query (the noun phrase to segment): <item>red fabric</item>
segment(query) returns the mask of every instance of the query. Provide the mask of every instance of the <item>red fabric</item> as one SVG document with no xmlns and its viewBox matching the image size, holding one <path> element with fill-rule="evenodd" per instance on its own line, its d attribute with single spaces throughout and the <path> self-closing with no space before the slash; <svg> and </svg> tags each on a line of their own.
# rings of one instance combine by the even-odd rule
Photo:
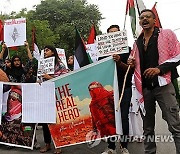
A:
<svg viewBox="0 0 180 154">
<path fill-rule="evenodd" d="M 156 21 L 155 26 L 157 27 L 162 28 L 162 26 L 157 12 L 156 7 L 157 2 L 156 2 L 151 10 L 153 11 L 156 16 Z"/>
<path fill-rule="evenodd" d="M 12 46 L 14 47 L 10 47 L 10 50 L 17 51 L 18 51 L 18 47 L 16 46 Z"/>
<path fill-rule="evenodd" d="M 89 88 L 90 94 L 92 98 L 90 105 L 89 105 L 92 118 L 93 127 L 94 129 L 99 131 L 101 136 L 102 137 L 116 134 L 115 121 L 114 104 L 113 91 L 107 91 L 101 84 L 97 82 L 94 82 L 90 84 Z"/>
<path fill-rule="evenodd" d="M 21 87 L 19 86 L 12 86 L 11 89 L 11 91 L 10 91 L 7 103 L 7 108 L 6 119 L 9 121 L 11 121 L 15 119 L 20 117 L 22 112 L 22 94 Z"/>
<path fill-rule="evenodd" d="M 4 31 L 4 26 L 2 21 L 0 19 L 0 41 L 3 41 L 4 39 L 4 33 L 3 35 Z"/>
<path fill-rule="evenodd" d="M 134 8 L 135 7 L 134 2 L 134 0 L 127 0 L 126 9 L 126 16 L 130 8 Z"/>
<path fill-rule="evenodd" d="M 93 44 L 95 40 L 96 36 L 96 32 L 94 24 L 91 29 L 90 34 L 88 38 L 87 44 Z"/>
</svg>

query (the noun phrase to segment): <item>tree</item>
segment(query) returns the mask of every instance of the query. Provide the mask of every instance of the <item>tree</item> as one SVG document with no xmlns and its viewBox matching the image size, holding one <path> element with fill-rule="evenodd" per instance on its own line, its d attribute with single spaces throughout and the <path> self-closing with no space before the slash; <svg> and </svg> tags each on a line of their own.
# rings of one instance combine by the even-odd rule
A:
<svg viewBox="0 0 180 154">
<path fill-rule="evenodd" d="M 101 32 L 99 30 L 99 23 L 102 18 L 97 6 L 95 5 L 88 5 L 87 1 L 85 0 L 45 0 L 40 2 L 42 3 L 38 5 L 37 5 L 34 13 L 32 17 L 32 19 L 43 20 L 47 20 L 50 25 L 50 29 L 55 32 L 54 33 L 59 35 L 59 37 L 56 42 L 56 47 L 64 48 L 67 52 L 71 52 L 74 50 L 75 38 L 75 25 L 81 34 L 84 38 L 86 40 L 89 33 L 89 30 L 92 25 L 92 21 L 97 27 L 97 32 Z"/>
</svg>

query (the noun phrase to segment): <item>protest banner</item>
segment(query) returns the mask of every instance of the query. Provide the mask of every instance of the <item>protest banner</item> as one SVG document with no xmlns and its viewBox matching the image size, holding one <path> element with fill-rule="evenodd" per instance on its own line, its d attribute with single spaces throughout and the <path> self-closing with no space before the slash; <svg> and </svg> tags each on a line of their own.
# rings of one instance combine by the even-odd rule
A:
<svg viewBox="0 0 180 154">
<path fill-rule="evenodd" d="M 87 54 L 88 52 L 93 62 L 96 62 L 98 60 L 97 51 L 97 44 L 95 43 L 93 44 L 86 44 L 86 48 Z"/>
<path fill-rule="evenodd" d="M 56 48 L 58 55 L 61 60 L 64 64 L 66 68 L 68 68 L 67 63 L 65 52 L 65 50 L 60 48 Z"/>
<path fill-rule="evenodd" d="M 50 124 L 49 127 L 54 144 L 56 148 L 78 144 L 86 142 L 93 140 L 115 135 L 117 134 L 121 134 L 122 130 L 121 125 L 121 120 L 120 112 L 116 110 L 116 114 L 114 109 L 118 103 L 118 99 L 117 74 L 115 64 L 111 57 L 106 58 L 96 63 L 91 64 L 70 73 L 66 74 L 61 77 L 51 79 L 51 81 L 55 82 L 56 104 L 57 114 L 57 120 L 56 124 Z"/>
<path fill-rule="evenodd" d="M 26 124 L 21 122 L 22 116 L 22 95 L 21 84 L 17 84 L 8 83 L 4 84 L 3 85 L 3 94 L 2 111 L 2 115 L 0 129 L 0 144 L 3 144 L 12 146 L 25 148 L 29 149 L 33 149 L 34 140 L 35 134 L 35 125 L 31 124 Z"/>
<path fill-rule="evenodd" d="M 26 41 L 26 19 L 24 18 L 20 18 L 16 19 L 12 19 L 6 20 L 4 22 L 4 40 L 6 43 L 7 47 L 17 46 L 21 46 L 24 45 L 24 41 Z"/>
<path fill-rule="evenodd" d="M 54 67 L 55 61 L 55 57 L 48 57 L 50 58 L 40 59 L 38 62 L 38 68 L 37 75 L 40 76 L 46 74 L 54 74 Z"/>
<path fill-rule="evenodd" d="M 97 53 L 98 57 L 102 57 L 114 54 L 119 54 L 128 53 L 128 45 L 127 34 L 125 30 L 123 31 L 119 31 L 96 36 L 97 46 L 97 50 L 98 48 Z"/>
</svg>

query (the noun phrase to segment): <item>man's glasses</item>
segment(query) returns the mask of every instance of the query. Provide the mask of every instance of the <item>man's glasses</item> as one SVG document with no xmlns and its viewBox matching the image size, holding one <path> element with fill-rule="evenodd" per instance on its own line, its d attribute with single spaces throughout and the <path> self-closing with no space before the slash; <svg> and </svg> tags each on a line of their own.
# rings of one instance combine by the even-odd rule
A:
<svg viewBox="0 0 180 154">
<path fill-rule="evenodd" d="M 143 15 L 145 16 L 140 16 L 139 19 L 142 20 L 145 18 L 149 19 L 150 17 L 151 19 L 152 15 Z"/>
</svg>

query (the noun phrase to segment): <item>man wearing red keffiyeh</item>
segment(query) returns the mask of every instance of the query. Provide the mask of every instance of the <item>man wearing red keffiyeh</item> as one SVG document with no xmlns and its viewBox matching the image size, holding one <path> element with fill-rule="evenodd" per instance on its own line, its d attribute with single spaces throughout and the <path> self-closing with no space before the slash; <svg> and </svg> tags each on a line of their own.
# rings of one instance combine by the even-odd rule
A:
<svg viewBox="0 0 180 154">
<path fill-rule="evenodd" d="M 177 154 L 180 154 L 180 125 L 179 106 L 176 99 L 175 95 L 175 91 L 171 81 L 178 77 L 176 66 L 178 66 L 180 61 L 180 45 L 175 35 L 172 31 L 167 29 L 163 29 L 155 27 L 155 14 L 150 10 L 147 9 L 142 11 L 139 18 L 140 20 L 140 24 L 143 29 L 142 33 L 134 44 L 133 49 L 129 58 L 128 63 L 134 71 L 135 80 L 135 84 L 138 92 L 138 101 L 139 99 L 141 109 L 145 109 L 143 120 L 143 125 L 145 140 L 144 139 L 145 154 L 156 154 L 155 131 L 154 133 L 155 123 L 156 101 L 157 101 L 162 111 L 163 119 L 167 122 L 169 130 L 172 134 L 175 142 Z M 155 140 L 149 140 L 153 138 Z"/>
</svg>

